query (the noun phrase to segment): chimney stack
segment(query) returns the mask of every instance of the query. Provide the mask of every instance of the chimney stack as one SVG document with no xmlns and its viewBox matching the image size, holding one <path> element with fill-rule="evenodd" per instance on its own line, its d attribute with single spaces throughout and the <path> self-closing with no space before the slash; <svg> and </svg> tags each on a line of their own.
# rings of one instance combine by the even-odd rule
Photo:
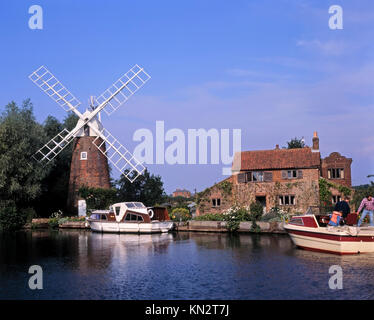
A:
<svg viewBox="0 0 374 320">
<path fill-rule="evenodd" d="M 278 150 L 279 148 L 279 144 L 276 144 L 276 145 L 275 149 Z"/>
<path fill-rule="evenodd" d="M 319 152 L 319 140 L 317 132 L 315 130 L 313 137 L 312 141 L 313 141 L 312 153 L 313 152 Z"/>
</svg>

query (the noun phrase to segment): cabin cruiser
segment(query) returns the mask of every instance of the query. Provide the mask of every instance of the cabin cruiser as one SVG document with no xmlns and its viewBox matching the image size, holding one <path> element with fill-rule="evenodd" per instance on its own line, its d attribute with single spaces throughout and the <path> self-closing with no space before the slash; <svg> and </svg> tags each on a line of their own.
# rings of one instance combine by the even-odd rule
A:
<svg viewBox="0 0 374 320">
<path fill-rule="evenodd" d="M 108 210 L 95 210 L 87 220 L 91 230 L 99 232 L 126 233 L 165 233 L 169 231 L 173 228 L 174 224 L 168 216 L 167 211 L 160 214 L 159 209 L 156 215 L 153 209 L 146 207 L 142 202 L 123 202 L 111 205 Z"/>
<path fill-rule="evenodd" d="M 350 225 L 328 226 L 328 216 L 319 216 L 315 215 L 309 211 L 303 215 L 293 216 L 288 223 L 284 224 L 284 228 L 290 236 L 295 245 L 300 248 L 308 250 L 322 252 L 338 254 L 342 255 L 347 254 L 370 253 L 374 252 L 374 227 L 366 226 L 357 227 L 352 224 Z"/>
</svg>

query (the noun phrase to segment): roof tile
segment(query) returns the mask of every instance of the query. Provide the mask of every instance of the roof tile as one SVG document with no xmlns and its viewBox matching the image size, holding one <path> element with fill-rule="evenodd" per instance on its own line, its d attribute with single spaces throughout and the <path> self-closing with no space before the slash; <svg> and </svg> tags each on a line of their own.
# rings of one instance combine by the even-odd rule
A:
<svg viewBox="0 0 374 320">
<path fill-rule="evenodd" d="M 292 149 L 277 149 L 269 150 L 247 151 L 236 153 L 234 158 L 232 170 L 239 170 L 243 171 L 250 170 L 266 170 L 275 169 L 308 168 L 314 168 L 320 166 L 321 161 L 319 152 L 312 152 L 311 148 L 307 147 L 302 148 Z"/>
</svg>

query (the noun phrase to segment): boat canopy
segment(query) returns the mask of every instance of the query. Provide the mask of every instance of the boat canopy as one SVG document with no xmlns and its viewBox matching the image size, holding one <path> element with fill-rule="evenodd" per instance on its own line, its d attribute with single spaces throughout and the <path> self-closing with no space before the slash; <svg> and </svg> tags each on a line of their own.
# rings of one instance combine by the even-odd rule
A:
<svg viewBox="0 0 374 320">
<path fill-rule="evenodd" d="M 145 205 L 143 203 L 139 202 L 125 202 L 125 205 L 129 208 L 145 208 Z"/>
</svg>

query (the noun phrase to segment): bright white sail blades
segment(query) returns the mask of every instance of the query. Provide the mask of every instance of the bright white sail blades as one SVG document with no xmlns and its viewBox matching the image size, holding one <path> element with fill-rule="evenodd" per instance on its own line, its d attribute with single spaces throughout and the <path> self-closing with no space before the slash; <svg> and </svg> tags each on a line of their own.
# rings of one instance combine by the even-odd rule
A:
<svg viewBox="0 0 374 320">
<path fill-rule="evenodd" d="M 97 122 L 97 115 L 103 110 L 109 115 L 125 102 L 151 78 L 144 70 L 136 65 L 111 86 L 100 96 L 96 99 L 98 105 L 93 111 L 86 110 L 83 116 L 77 108 L 80 104 L 79 100 L 74 97 L 48 69 L 43 66 L 32 73 L 29 78 L 66 111 L 72 111 L 80 118 L 75 128 L 69 132 L 66 128 L 34 154 L 33 158 L 40 162 L 49 161 L 56 157 L 77 135 L 87 124 L 97 135 L 93 143 L 126 178 L 132 182 L 140 175 L 144 172 L 145 168 L 138 160 L 105 129 L 99 129 Z"/>
<path fill-rule="evenodd" d="M 42 66 L 32 73 L 29 77 L 35 84 L 39 87 L 50 97 L 55 101 L 66 111 L 71 111 L 76 108 L 81 104 L 79 100 L 61 84 L 61 83 L 48 69 Z"/>
<path fill-rule="evenodd" d="M 41 163 L 50 161 L 54 158 L 73 140 L 74 136 L 65 128 L 35 153 L 32 157 L 37 161 Z"/>
<path fill-rule="evenodd" d="M 151 78 L 143 69 L 137 65 L 134 65 L 128 72 L 115 82 L 106 90 L 100 96 L 96 98 L 99 107 L 104 106 L 103 110 L 109 115 L 116 110 L 125 102 Z"/>
<path fill-rule="evenodd" d="M 128 180 L 132 182 L 140 175 L 144 172 L 145 168 L 127 149 L 104 128 L 99 134 L 93 142 L 93 143 L 123 175 L 125 175 Z M 128 172 L 125 171 L 128 170 Z"/>
</svg>

